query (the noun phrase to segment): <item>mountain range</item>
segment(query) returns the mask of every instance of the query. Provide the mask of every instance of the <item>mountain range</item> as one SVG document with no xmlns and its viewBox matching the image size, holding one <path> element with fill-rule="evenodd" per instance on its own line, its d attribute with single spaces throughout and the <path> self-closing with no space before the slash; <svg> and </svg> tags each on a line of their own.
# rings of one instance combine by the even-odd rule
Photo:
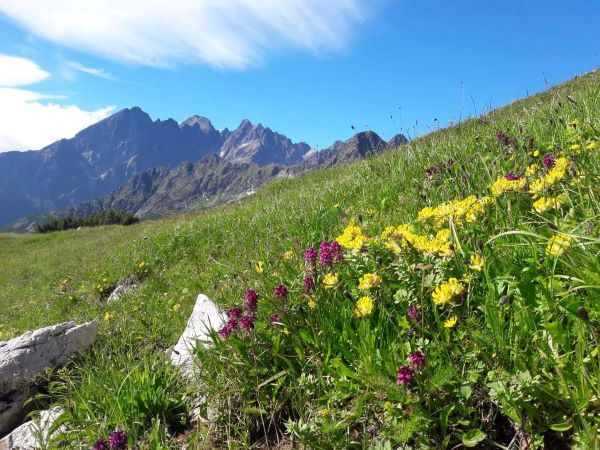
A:
<svg viewBox="0 0 600 450">
<path fill-rule="evenodd" d="M 138 107 L 123 110 L 83 130 L 71 139 L 62 139 L 38 151 L 0 153 L 0 226 L 17 232 L 49 218 L 67 215 L 85 215 L 108 209 L 120 209 L 136 213 L 141 218 L 148 218 L 212 205 L 237 199 L 277 176 L 293 176 L 318 167 L 326 167 L 361 158 L 368 154 L 407 143 L 405 136 L 397 135 L 387 143 L 374 132 L 361 132 L 344 142 L 338 141 L 325 150 L 317 151 L 304 142 L 296 143 L 264 126 L 244 119 L 235 130 L 216 130 L 208 118 L 194 115 L 180 124 L 172 119 L 154 121 Z"/>
</svg>

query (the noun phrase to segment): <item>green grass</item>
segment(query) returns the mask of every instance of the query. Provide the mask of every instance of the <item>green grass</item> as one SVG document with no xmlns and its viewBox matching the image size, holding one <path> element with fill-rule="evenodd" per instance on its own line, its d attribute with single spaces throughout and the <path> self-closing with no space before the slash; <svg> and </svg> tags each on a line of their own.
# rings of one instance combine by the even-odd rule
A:
<svg viewBox="0 0 600 450">
<path fill-rule="evenodd" d="M 403 444 L 425 448 L 459 448 L 463 439 L 478 439 L 477 429 L 488 435 L 479 448 L 493 448 L 518 426 L 536 446 L 562 437 L 579 448 L 590 448 L 597 433 L 599 357 L 594 349 L 598 328 L 600 268 L 598 261 L 598 152 L 578 159 L 588 177 L 578 186 L 565 185 L 571 203 L 561 214 L 533 215 L 527 195 L 502 198 L 476 226 L 456 230 L 457 244 L 467 256 L 482 247 L 487 267 L 455 310 L 461 320 L 456 334 L 442 327 L 448 312 L 430 307 L 432 289 L 450 275 L 461 276 L 466 267 L 460 258 L 447 261 L 416 255 L 398 260 L 376 246 L 338 269 L 342 283 L 356 299 L 353 283 L 366 270 L 384 273 L 385 287 L 378 295 L 376 312 L 369 321 L 352 318 L 353 303 L 344 299 L 343 290 L 320 292 L 315 312 L 300 297 L 304 248 L 337 237 L 351 219 L 359 221 L 365 234 L 374 237 L 387 226 L 414 222 L 421 208 L 472 195 L 489 195 L 489 185 L 509 171 L 520 173 L 535 159 L 527 150 L 503 150 L 494 137 L 499 129 L 517 138 L 520 147 L 533 138 L 535 147 L 568 143 L 567 122 L 575 117 L 586 124 L 586 139 L 600 135 L 600 72 L 594 72 L 540 95 L 517 102 L 477 119 L 422 137 L 401 148 L 352 165 L 312 173 L 295 180 L 279 179 L 240 203 L 183 216 L 124 227 L 108 227 L 29 236 L 0 235 L 0 333 L 6 337 L 54 322 L 102 317 L 101 335 L 92 352 L 62 370 L 49 392 L 69 408 L 70 440 L 90 446 L 92 439 L 120 426 L 130 432 L 130 443 L 140 442 L 143 447 L 178 448 L 185 439 L 205 448 L 263 446 L 284 434 L 310 448 L 390 448 Z M 224 306 L 238 304 L 247 288 L 257 288 L 263 297 L 255 333 L 218 342 L 214 351 L 199 355 L 206 369 L 195 385 L 219 411 L 210 424 L 182 425 L 181 410 L 189 393 L 174 381 L 161 355 L 180 335 L 198 293 L 205 293 Z M 395 384 L 395 370 L 413 349 L 427 349 L 427 371 L 411 390 Z M 574 250 L 554 263 L 544 256 L 545 243 L 556 227 L 578 237 Z M 270 297 L 278 283 L 286 283 L 292 293 L 285 318 L 290 334 L 274 332 L 267 318 L 282 307 Z M 104 302 L 106 289 L 133 272 L 143 276 L 143 288 L 109 307 Z M 403 319 L 408 301 L 418 301 L 427 311 L 427 326 L 416 331 Z M 428 182 L 423 169 L 444 164 L 449 158 L 455 163 Z M 432 265 L 431 273 L 414 273 L 414 264 Z M 576 316 L 580 306 L 587 308 L 589 323 Z M 162 391 L 147 406 L 146 395 L 155 390 Z M 147 369 L 164 376 L 150 383 Z M 257 261 L 265 262 L 262 274 L 255 270 Z M 282 256 L 290 250 L 295 255 L 287 261 Z M 177 413 L 160 415 L 160 408 Z M 498 300 L 507 295 L 509 307 Z"/>
</svg>

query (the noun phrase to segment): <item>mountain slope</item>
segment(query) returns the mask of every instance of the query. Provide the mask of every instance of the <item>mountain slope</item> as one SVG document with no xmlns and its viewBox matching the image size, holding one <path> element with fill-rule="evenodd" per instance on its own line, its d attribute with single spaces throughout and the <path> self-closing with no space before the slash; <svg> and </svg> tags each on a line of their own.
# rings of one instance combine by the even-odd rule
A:
<svg viewBox="0 0 600 450">
<path fill-rule="evenodd" d="M 174 168 L 186 160 L 193 163 L 210 154 L 222 154 L 225 159 L 234 162 L 252 162 L 262 165 L 271 163 L 284 164 L 296 164 L 309 149 L 307 143 L 294 144 L 286 137 L 260 125 L 253 125 L 246 119 L 233 133 L 226 129 L 221 132 L 215 129 L 207 118 L 194 116 L 179 124 L 172 119 L 154 121 L 138 107 L 129 109 L 125 109 L 79 132 L 75 137 L 58 141 L 38 151 L 0 153 L 0 225 L 30 214 L 68 207 L 83 201 L 103 196 L 118 188 L 134 175 L 156 167 Z"/>
</svg>

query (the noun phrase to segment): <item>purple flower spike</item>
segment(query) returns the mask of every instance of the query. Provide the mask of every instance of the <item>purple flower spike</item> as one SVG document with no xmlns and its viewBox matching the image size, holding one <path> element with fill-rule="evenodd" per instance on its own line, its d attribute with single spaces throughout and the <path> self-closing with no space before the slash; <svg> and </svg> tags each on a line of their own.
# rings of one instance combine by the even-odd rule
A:
<svg viewBox="0 0 600 450">
<path fill-rule="evenodd" d="M 543 163 L 544 167 L 548 170 L 552 169 L 555 165 L 555 157 L 551 154 L 545 154 L 543 158 Z"/>
<path fill-rule="evenodd" d="M 418 351 L 416 352 L 411 352 L 408 356 L 408 361 L 417 369 L 424 365 L 426 361 L 426 358 L 423 352 Z"/>
<path fill-rule="evenodd" d="M 288 295 L 288 290 L 286 286 L 282 284 L 281 284 L 276 287 L 274 292 L 274 296 L 279 299 L 284 298 Z"/>
<path fill-rule="evenodd" d="M 505 179 L 509 180 L 510 181 L 517 181 L 521 179 L 521 176 L 518 175 L 511 172 L 510 172 L 505 175 Z"/>
<path fill-rule="evenodd" d="M 280 323 L 280 315 L 277 313 L 275 313 L 271 315 L 270 320 L 272 324 L 275 324 Z"/>
<path fill-rule="evenodd" d="M 125 450 L 127 447 L 128 438 L 127 437 L 127 433 L 123 430 L 118 429 L 110 433 L 108 439 L 110 449 L 117 450 Z"/>
<path fill-rule="evenodd" d="M 401 385 L 411 383 L 414 377 L 414 369 L 407 365 L 405 365 L 398 368 L 396 376 L 397 376 L 396 380 L 397 384 Z"/>
<path fill-rule="evenodd" d="M 252 290 L 247 290 L 244 297 L 245 301 L 244 305 L 246 309 L 251 311 L 255 311 L 258 305 L 259 294 L 256 291 Z"/>
<path fill-rule="evenodd" d="M 306 293 L 307 293 L 311 292 L 314 288 L 315 286 L 313 278 L 309 277 L 308 277 L 304 279 L 304 289 Z"/>
<path fill-rule="evenodd" d="M 314 266 L 317 258 L 317 252 L 314 248 L 310 247 L 305 250 L 304 256 L 305 258 L 305 264 L 308 266 Z"/>
<path fill-rule="evenodd" d="M 219 331 L 219 334 L 223 339 L 227 339 L 231 334 L 234 330 L 238 328 L 238 321 L 233 319 L 231 319 L 226 323 L 225 323 Z"/>
<path fill-rule="evenodd" d="M 240 320 L 239 325 L 242 329 L 247 330 L 251 330 L 254 326 L 255 317 L 254 316 L 246 315 Z"/>
<path fill-rule="evenodd" d="M 228 318 L 231 320 L 236 321 L 240 319 L 242 315 L 242 311 L 241 308 L 237 307 L 234 307 L 229 310 L 227 314 L 228 314 Z"/>
<path fill-rule="evenodd" d="M 413 304 L 410 304 L 408 308 L 407 313 L 408 317 L 416 321 L 420 320 L 421 316 L 421 311 L 419 307 Z"/>
<path fill-rule="evenodd" d="M 106 440 L 105 440 L 101 438 L 97 440 L 91 448 L 91 450 L 109 450 L 109 446 Z"/>
</svg>

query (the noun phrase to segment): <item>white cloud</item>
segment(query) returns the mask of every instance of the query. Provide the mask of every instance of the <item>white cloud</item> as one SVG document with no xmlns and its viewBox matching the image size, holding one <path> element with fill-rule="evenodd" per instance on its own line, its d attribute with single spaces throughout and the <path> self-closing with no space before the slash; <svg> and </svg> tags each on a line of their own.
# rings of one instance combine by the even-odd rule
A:
<svg viewBox="0 0 600 450">
<path fill-rule="evenodd" d="M 39 82 L 49 77 L 49 73 L 43 70 L 34 62 L 29 59 L 2 54 L 0 54 L 0 86 L 8 87 L 17 86 L 23 86 Z"/>
<path fill-rule="evenodd" d="M 182 63 L 204 62 L 220 68 L 242 68 L 260 63 L 264 58 L 266 52 L 289 47 L 316 53 L 342 49 L 347 42 L 355 26 L 365 19 L 367 6 L 372 9 L 377 0 L 255 0 L 111 0 L 80 1 L 63 0 L 0 0 L 0 11 L 34 34 L 63 45 L 118 61 L 149 66 L 162 67 Z"/>
<path fill-rule="evenodd" d="M 27 59 L 0 54 L 0 151 L 38 149 L 59 139 L 72 137 L 78 131 L 104 118 L 115 109 L 111 106 L 92 111 L 86 111 L 75 105 L 62 105 L 48 101 L 63 97 L 43 94 L 17 87 L 31 84 L 41 81 L 51 75 L 39 67 L 35 62 Z"/>
<path fill-rule="evenodd" d="M 98 77 L 110 80 L 115 80 L 115 78 L 109 73 L 104 70 L 85 66 L 77 62 L 73 61 L 69 61 L 65 63 L 69 67 L 75 70 L 85 73 Z"/>
</svg>

